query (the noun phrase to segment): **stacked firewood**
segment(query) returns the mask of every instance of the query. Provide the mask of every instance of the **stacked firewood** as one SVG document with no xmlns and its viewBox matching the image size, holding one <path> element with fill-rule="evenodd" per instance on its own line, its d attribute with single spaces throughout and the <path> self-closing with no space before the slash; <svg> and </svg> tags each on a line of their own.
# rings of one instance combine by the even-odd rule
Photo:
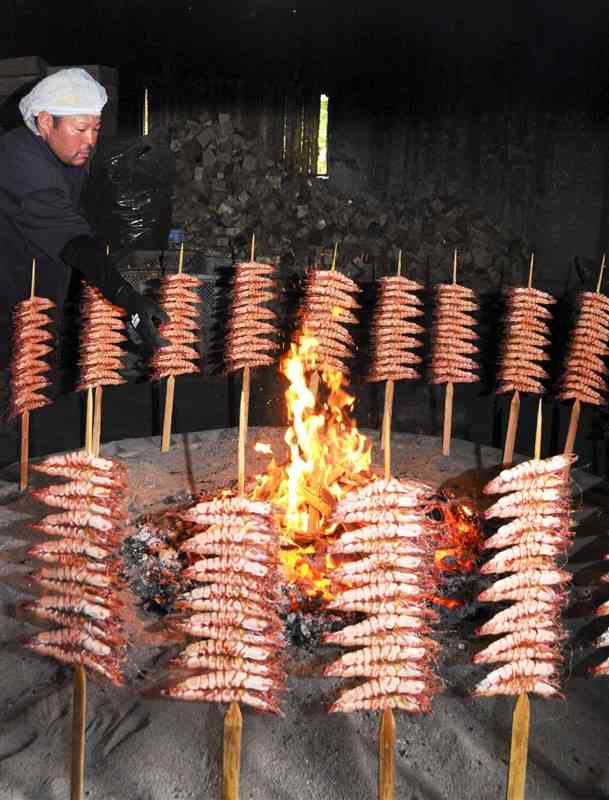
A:
<svg viewBox="0 0 609 800">
<path fill-rule="evenodd" d="M 162 694 L 176 699 L 215 702 L 241 702 L 267 712 L 280 713 L 279 696 L 284 689 L 285 677 L 280 657 L 283 644 L 276 592 L 279 566 L 279 539 L 270 504 L 237 497 L 223 497 L 197 503 L 181 516 L 203 529 L 182 544 L 181 550 L 197 559 L 181 573 L 185 579 L 202 585 L 178 596 L 175 604 L 180 613 L 170 621 L 171 627 L 198 639 L 185 648 L 170 664 L 171 669 L 189 671 L 195 673 L 164 690 Z"/>
<path fill-rule="evenodd" d="M 334 599 L 328 605 L 329 609 L 367 614 L 365 620 L 324 636 L 325 643 L 360 648 L 346 653 L 325 669 L 325 676 L 361 677 L 367 680 L 353 689 L 344 690 L 330 708 L 331 712 L 348 712 L 366 709 L 398 708 L 415 714 L 430 710 L 430 697 L 441 688 L 433 670 L 434 655 L 440 646 L 430 638 L 429 624 L 437 615 L 426 605 L 433 590 L 433 533 L 435 524 L 426 515 L 431 488 L 417 481 L 392 480 L 377 480 L 347 494 L 337 505 L 332 522 L 346 527 L 345 531 L 330 550 L 335 560 L 358 555 L 358 560 L 345 561 L 332 574 L 338 585 Z"/>
<path fill-rule="evenodd" d="M 477 631 L 479 635 L 502 635 L 475 656 L 475 663 L 503 663 L 478 684 L 473 691 L 474 696 L 532 693 L 545 697 L 559 697 L 560 671 L 563 660 L 560 648 L 566 636 L 560 621 L 560 612 L 567 602 L 566 587 L 571 580 L 571 574 L 558 566 L 563 562 L 574 534 L 571 513 L 570 488 L 570 468 L 574 458 L 566 454 L 546 459 L 527 461 L 503 471 L 485 487 L 485 493 L 503 495 L 486 512 L 486 518 L 513 519 L 503 525 L 485 543 L 485 548 L 500 551 L 482 567 L 482 574 L 506 574 L 478 596 L 480 602 L 512 602 L 511 606 L 495 615 Z"/>
<path fill-rule="evenodd" d="M 422 357 L 413 351 L 422 347 L 423 343 L 418 337 L 424 332 L 424 327 L 412 320 L 424 314 L 423 303 L 415 293 L 425 289 L 422 285 L 405 277 L 395 275 L 379 279 L 379 291 L 371 326 L 371 367 L 368 377 L 369 381 L 416 379 L 421 376 L 417 365 L 421 363 Z"/>
<path fill-rule="evenodd" d="M 394 199 L 385 204 L 366 192 L 348 198 L 328 181 L 314 180 L 312 176 L 287 174 L 284 165 L 269 157 L 263 141 L 238 128 L 230 114 L 222 113 L 214 117 L 204 111 L 200 118 L 186 120 L 175 129 L 172 144 L 176 157 L 177 176 L 173 223 L 185 227 L 190 248 L 217 255 L 246 252 L 252 231 L 256 231 L 259 252 L 272 256 L 292 257 L 299 264 L 314 263 L 324 247 L 330 252 L 333 242 L 340 238 L 343 263 L 354 262 L 363 267 L 374 260 L 378 266 L 394 261 L 397 249 L 403 249 L 411 274 L 421 281 L 431 268 L 431 282 L 439 281 L 448 248 L 458 247 L 461 263 L 467 270 L 476 289 L 499 284 L 501 278 L 517 283 L 524 273 L 529 249 L 511 233 L 502 230 L 485 218 L 482 212 L 466 205 L 454 197 L 442 196 Z"/>
<path fill-rule="evenodd" d="M 300 329 L 303 334 L 313 336 L 316 342 L 311 354 L 311 367 L 319 371 L 327 369 L 335 370 L 345 375 L 350 371 L 346 360 L 352 356 L 353 340 L 345 325 L 357 323 L 353 310 L 360 308 L 353 295 L 361 291 L 355 282 L 346 276 L 334 270 L 323 270 L 313 269 L 308 272 L 300 313 Z"/>
<path fill-rule="evenodd" d="M 50 457 L 32 468 L 41 473 L 69 479 L 67 483 L 53 485 L 33 491 L 32 496 L 47 505 L 66 509 L 61 513 L 50 514 L 31 527 L 39 533 L 59 538 L 33 545 L 28 554 L 46 563 L 30 575 L 33 582 L 42 588 L 42 596 L 27 606 L 28 610 L 41 619 L 60 625 L 58 629 L 41 633 L 29 640 L 26 646 L 39 653 L 53 657 L 63 663 L 83 666 L 104 676 L 116 685 L 122 684 L 121 663 L 126 640 L 121 631 L 119 592 L 125 584 L 119 576 L 121 568 L 120 547 L 124 535 L 127 480 L 126 469 L 116 461 L 93 456 L 83 451 Z"/>
</svg>

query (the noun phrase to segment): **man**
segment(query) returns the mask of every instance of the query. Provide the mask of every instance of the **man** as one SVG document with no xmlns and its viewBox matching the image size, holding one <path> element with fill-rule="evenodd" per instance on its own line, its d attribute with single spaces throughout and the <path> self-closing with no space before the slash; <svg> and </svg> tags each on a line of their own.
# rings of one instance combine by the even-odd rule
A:
<svg viewBox="0 0 609 800">
<path fill-rule="evenodd" d="M 96 240 L 89 225 L 79 210 L 80 193 L 87 174 L 86 166 L 94 150 L 101 126 L 101 112 L 107 101 L 106 90 L 83 69 L 71 68 L 61 70 L 39 82 L 18 104 L 26 126 L 16 129 L 0 137 L 0 370 L 6 368 L 9 359 L 11 311 L 15 304 L 29 295 L 32 258 L 36 258 L 36 293 L 51 299 L 61 309 L 65 301 L 72 270 L 76 270 L 90 283 L 97 287 L 107 299 L 124 309 L 148 347 L 160 343 L 155 324 L 167 318 L 156 304 L 139 294 L 120 275 L 114 265 L 116 261 L 106 255 L 104 242 Z"/>
</svg>

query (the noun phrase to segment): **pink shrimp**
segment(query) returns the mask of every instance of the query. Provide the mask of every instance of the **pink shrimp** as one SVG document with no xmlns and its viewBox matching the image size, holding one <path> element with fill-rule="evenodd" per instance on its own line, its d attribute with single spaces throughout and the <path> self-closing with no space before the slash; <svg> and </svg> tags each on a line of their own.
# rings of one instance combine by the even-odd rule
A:
<svg viewBox="0 0 609 800">
<path fill-rule="evenodd" d="M 187 603 L 197 600 L 202 600 L 214 598 L 241 599 L 255 602 L 259 605 L 265 603 L 271 603 L 274 598 L 271 584 L 268 587 L 268 591 L 260 592 L 258 586 L 253 584 L 251 580 L 241 583 L 223 583 L 217 582 L 199 586 L 192 590 L 181 594 L 177 596 L 176 601 L 183 601 Z"/>
<path fill-rule="evenodd" d="M 360 602 L 384 600 L 391 600 L 412 598 L 416 600 L 422 597 L 423 593 L 419 587 L 415 585 L 392 583 L 388 582 L 386 583 L 372 584 L 367 586 L 359 587 L 345 591 L 330 601 L 327 607 L 330 609 L 339 609 L 343 608 L 343 604 L 347 604 L 355 602 Z"/>
<path fill-rule="evenodd" d="M 479 602 L 494 602 L 495 598 L 502 597 L 505 592 L 510 592 L 515 590 L 554 586 L 555 585 L 569 583 L 572 579 L 572 574 L 566 571 L 557 569 L 549 569 L 545 570 L 529 570 L 519 573 L 514 574 L 495 582 L 492 586 L 478 595 Z"/>
<path fill-rule="evenodd" d="M 526 489 L 508 494 L 502 497 L 485 511 L 485 518 L 516 516 L 526 516 L 530 514 L 514 514 L 514 507 L 523 506 L 528 509 L 529 507 L 536 512 L 545 515 L 552 513 L 552 511 L 544 511 L 545 507 L 562 509 L 569 494 L 568 486 L 557 488 L 542 488 Z"/>
<path fill-rule="evenodd" d="M 196 562 L 189 568 L 183 571 L 184 577 L 199 580 L 202 576 L 205 581 L 209 578 L 205 576 L 219 575 L 228 577 L 226 573 L 239 573 L 245 575 L 252 575 L 258 578 L 268 579 L 275 572 L 275 565 L 267 565 L 260 562 L 247 560 L 243 558 L 231 557 L 223 557 L 221 558 L 207 558 Z"/>
<path fill-rule="evenodd" d="M 431 709 L 431 704 L 428 698 L 421 696 L 393 695 L 385 695 L 381 696 L 367 698 L 360 700 L 348 699 L 346 701 L 340 698 L 328 708 L 329 713 L 335 713 L 339 712 L 348 713 L 366 710 L 382 710 L 390 708 L 397 708 L 411 714 L 422 713 L 428 713 Z"/>
<path fill-rule="evenodd" d="M 119 662 L 115 659 L 103 658 L 83 651 L 69 650 L 56 645 L 37 643 L 25 644 L 25 646 L 43 655 L 50 656 L 63 663 L 74 665 L 82 665 L 92 670 L 100 673 L 114 684 L 118 686 L 123 685 L 124 680 L 121 674 Z"/>
<path fill-rule="evenodd" d="M 502 656 L 507 653 L 513 653 L 508 655 L 498 660 L 508 661 L 521 660 L 513 655 L 514 650 L 524 647 L 548 646 L 557 649 L 562 641 L 567 635 L 559 629 L 551 628 L 539 630 L 535 629 L 517 630 L 507 635 L 487 646 L 474 657 L 474 663 L 483 663 L 491 658 Z M 545 660 L 542 655 L 527 655 L 526 658 L 538 658 Z"/>
<path fill-rule="evenodd" d="M 47 581 L 61 583 L 85 584 L 101 589 L 120 588 L 126 585 L 124 581 L 109 570 L 106 572 L 98 572 L 88 569 L 73 567 L 60 567 L 43 567 L 32 572 L 30 576 L 34 581 L 39 582 Z"/>
<path fill-rule="evenodd" d="M 30 639 L 29 644 L 32 645 L 40 644 L 45 645 L 54 645 L 67 648 L 82 648 L 98 656 L 104 657 L 108 657 L 112 655 L 114 651 L 112 647 L 96 638 L 90 633 L 70 627 L 66 627 L 55 630 L 42 632 Z"/>
<path fill-rule="evenodd" d="M 389 631 L 412 631 L 419 634 L 418 640 L 423 647 L 429 645 L 430 649 L 436 649 L 436 643 L 429 639 L 419 636 L 429 631 L 428 621 L 424 617 L 418 616 L 409 616 L 405 609 L 402 614 L 381 614 L 370 617 L 362 622 L 347 626 L 339 631 L 329 632 L 324 635 L 324 642 L 329 643 L 346 645 L 354 639 L 382 632 L 383 634 Z"/>
<path fill-rule="evenodd" d="M 384 554 L 404 556 L 424 556 L 429 552 L 428 548 L 421 546 L 420 540 L 414 545 L 411 540 L 404 538 L 397 537 L 390 539 L 380 538 L 375 540 L 365 541 L 357 541 L 353 543 L 342 543 L 340 540 L 329 546 L 328 552 L 332 554 L 348 555 L 349 554 L 366 554 L 379 555 Z"/>
<path fill-rule="evenodd" d="M 90 542 L 85 539 L 64 538 L 59 540 L 40 543 L 31 546 L 27 551 L 29 555 L 44 561 L 56 561 L 66 557 L 84 555 L 91 559 L 102 561 L 113 556 L 113 550 Z"/>
<path fill-rule="evenodd" d="M 238 671 L 264 677 L 277 679 L 281 674 L 279 666 L 275 664 L 269 664 L 259 661 L 254 661 L 238 657 L 222 654 L 217 655 L 207 654 L 200 654 L 173 659 L 169 664 L 170 668 L 180 668 L 190 670 L 223 671 Z"/>
<path fill-rule="evenodd" d="M 554 568 L 555 564 L 555 559 L 548 556 L 515 558 L 508 560 L 502 557 L 502 552 L 481 567 L 480 572 L 482 574 L 512 573 L 533 570 L 550 570 Z"/>
<path fill-rule="evenodd" d="M 208 639 L 208 640 L 192 642 L 184 648 L 176 658 L 176 661 L 188 660 L 192 658 L 197 658 L 210 655 L 214 656 L 223 655 L 247 660 L 260 662 L 269 661 L 277 663 L 278 655 L 277 647 L 265 647 L 249 644 L 233 639 Z"/>
<path fill-rule="evenodd" d="M 517 628 L 546 627 L 548 625 L 539 625 L 537 621 L 546 620 L 548 624 L 554 625 L 559 611 L 554 603 L 534 600 L 518 602 L 506 609 L 497 613 L 486 623 L 479 628 L 476 632 L 479 636 L 500 634 Z"/>
<path fill-rule="evenodd" d="M 231 611 L 227 610 L 229 609 L 216 612 L 202 613 L 201 612 L 193 614 L 189 618 L 190 622 L 195 625 L 201 627 L 213 626 L 216 627 L 239 627 L 245 630 L 260 633 L 272 634 L 277 633 L 281 630 L 281 624 L 276 616 L 262 616 L 260 610 L 254 615 L 243 612 Z"/>
<path fill-rule="evenodd" d="M 332 572 L 333 577 L 338 578 L 348 578 L 348 576 L 370 572 L 376 569 L 381 569 L 385 567 L 408 570 L 426 570 L 426 568 L 431 568 L 431 559 L 427 556 L 405 556 L 381 553 L 362 558 L 352 562 L 348 562 L 343 564 Z"/>
<path fill-rule="evenodd" d="M 410 678 L 385 677 L 370 680 L 352 689 L 344 691 L 330 709 L 332 712 L 341 711 L 346 712 L 352 709 L 354 703 L 360 703 L 375 698 L 397 695 L 403 695 L 415 697 L 420 696 L 427 697 L 434 692 L 427 680 Z"/>
<path fill-rule="evenodd" d="M 418 587 L 423 590 L 429 591 L 434 583 L 430 573 L 414 573 L 407 571 L 384 569 L 386 570 L 376 570 L 366 573 L 361 573 L 352 575 L 342 580 L 347 583 L 351 587 L 379 585 L 389 582 L 399 584 L 407 584 Z"/>
<path fill-rule="evenodd" d="M 117 523 L 125 515 L 119 515 L 115 512 L 111 512 L 103 506 L 93 505 L 87 511 L 81 510 L 69 510 L 63 513 L 51 514 L 46 516 L 43 523 L 48 527 L 67 526 L 81 528 L 89 528 L 106 533 L 116 531 Z M 108 518 L 112 515 L 113 519 Z"/>
<path fill-rule="evenodd" d="M 113 617 L 115 613 L 113 609 L 114 603 L 107 604 L 96 602 L 73 591 L 58 594 L 46 595 L 25 607 L 35 613 L 51 610 L 66 613 L 85 616 L 97 622 L 101 622 L 113 625 Z"/>
<path fill-rule="evenodd" d="M 264 647 L 277 647 L 281 645 L 282 641 L 278 635 L 263 634 L 251 631 L 247 631 L 239 627 L 215 626 L 206 626 L 200 625 L 192 617 L 181 623 L 176 622 L 174 627 L 178 630 L 193 636 L 212 639 L 235 640 L 245 644 L 256 645 Z"/>
</svg>

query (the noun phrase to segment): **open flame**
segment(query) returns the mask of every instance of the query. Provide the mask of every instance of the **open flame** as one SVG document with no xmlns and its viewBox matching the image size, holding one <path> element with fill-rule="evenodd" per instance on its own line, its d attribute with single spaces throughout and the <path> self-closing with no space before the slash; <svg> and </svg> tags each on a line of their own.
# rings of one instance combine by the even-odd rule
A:
<svg viewBox="0 0 609 800">
<path fill-rule="evenodd" d="M 290 455 L 285 463 L 279 464 L 272 458 L 265 474 L 257 476 L 252 497 L 271 501 L 283 511 L 281 526 L 283 563 L 288 579 L 297 583 L 308 594 L 330 596 L 328 574 L 335 564 L 325 550 L 325 538 L 336 530 L 330 519 L 335 503 L 350 489 L 371 480 L 371 442 L 357 430 L 356 422 L 349 416 L 356 399 L 344 390 L 345 378 L 340 372 L 329 370 L 323 372 L 319 384 L 315 367 L 316 338 L 302 333 L 281 361 L 280 369 L 290 382 L 286 394 L 289 426 L 284 438 Z"/>
<path fill-rule="evenodd" d="M 266 473 L 257 476 L 251 497 L 272 502 L 283 511 L 281 519 L 281 558 L 287 579 L 309 596 L 332 597 L 330 575 L 336 565 L 327 551 L 327 545 L 335 531 L 331 518 L 336 501 L 351 489 L 372 480 L 370 440 L 358 431 L 355 421 L 350 417 L 356 399 L 345 391 L 346 380 L 339 371 L 324 371 L 319 382 L 315 359 L 316 338 L 302 333 L 281 361 L 280 368 L 289 381 L 286 397 L 289 426 L 284 438 L 290 455 L 284 463 L 277 462 L 268 443 L 256 443 L 255 450 L 272 455 Z M 469 504 L 454 497 L 441 495 L 438 500 L 438 509 L 443 520 L 444 533 L 435 555 L 437 570 L 444 572 L 471 572 L 480 553 L 481 539 L 479 517 L 474 503 Z M 433 599 L 451 608 L 460 602 L 443 598 Z"/>
</svg>

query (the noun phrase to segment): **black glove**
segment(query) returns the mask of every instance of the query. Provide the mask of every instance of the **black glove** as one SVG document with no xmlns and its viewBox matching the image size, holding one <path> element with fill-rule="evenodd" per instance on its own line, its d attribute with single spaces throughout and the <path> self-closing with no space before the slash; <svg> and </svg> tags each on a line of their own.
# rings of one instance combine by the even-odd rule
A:
<svg viewBox="0 0 609 800">
<path fill-rule="evenodd" d="M 161 323 L 170 321 L 168 315 L 152 300 L 142 295 L 132 288 L 128 282 L 123 279 L 123 283 L 118 289 L 112 302 L 124 309 L 130 317 L 131 324 L 143 341 L 145 346 L 153 350 L 169 343 L 160 336 L 157 325 Z"/>
<path fill-rule="evenodd" d="M 65 263 L 82 273 L 88 282 L 100 290 L 106 299 L 124 309 L 131 318 L 132 325 L 148 348 L 155 349 L 167 343 L 159 333 L 154 323 L 168 322 L 169 318 L 154 301 L 139 294 L 120 274 L 115 266 L 125 255 L 125 250 L 108 256 L 103 243 L 93 237 L 83 235 L 73 239 L 66 244 L 61 252 L 60 256 Z"/>
</svg>

